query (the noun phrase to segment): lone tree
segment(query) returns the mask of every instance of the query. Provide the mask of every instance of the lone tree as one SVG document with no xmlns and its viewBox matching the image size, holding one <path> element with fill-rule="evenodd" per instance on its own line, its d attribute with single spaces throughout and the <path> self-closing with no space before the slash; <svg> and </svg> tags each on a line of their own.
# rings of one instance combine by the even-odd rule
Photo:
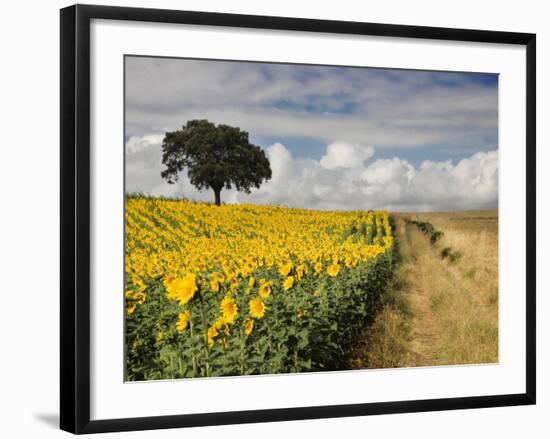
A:
<svg viewBox="0 0 550 439">
<path fill-rule="evenodd" d="M 160 174 L 170 184 L 177 182 L 179 172 L 187 167 L 187 174 L 192 184 L 200 190 L 211 188 L 214 192 L 216 205 L 220 206 L 221 200 L 220 193 L 223 188 L 230 189 L 234 185 L 237 190 L 249 193 L 252 187 L 259 188 L 262 182 L 270 179 L 272 174 L 269 162 L 263 150 L 258 146 L 249 143 L 249 134 L 239 128 L 221 124 L 217 125 L 207 120 L 190 120 L 180 130 L 166 133 L 162 146 L 162 162 L 166 167 Z"/>
</svg>

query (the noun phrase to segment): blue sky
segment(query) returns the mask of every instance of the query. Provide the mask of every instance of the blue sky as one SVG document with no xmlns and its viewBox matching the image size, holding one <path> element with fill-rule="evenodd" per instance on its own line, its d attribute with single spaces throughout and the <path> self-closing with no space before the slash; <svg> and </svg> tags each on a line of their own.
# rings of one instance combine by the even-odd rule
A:
<svg viewBox="0 0 550 439">
<path fill-rule="evenodd" d="M 496 93 L 498 89 L 498 75 L 490 73 L 459 73 L 400 70 L 355 68 L 356 74 L 382 79 L 399 85 L 415 79 L 420 82 L 405 92 L 409 96 L 415 94 L 421 96 L 422 92 L 435 86 L 455 90 L 461 90 L 471 85 Z M 402 149 L 399 145 L 387 145 L 377 153 L 377 158 L 388 158 L 399 156 L 417 165 L 426 159 L 435 160 L 444 160 L 451 159 L 455 161 L 468 157 L 472 151 L 488 151 L 495 148 L 498 142 L 498 132 L 495 124 L 483 133 L 469 137 L 465 134 L 462 138 L 418 145 L 413 148 Z M 343 117 L 364 114 L 368 117 L 370 99 L 357 99 L 352 94 L 335 92 L 332 96 L 334 100 L 328 106 L 320 95 L 310 94 L 306 100 L 287 98 L 273 99 L 270 105 L 278 110 L 306 113 L 321 116 L 327 112 Z M 264 136 L 251 132 L 251 139 L 254 143 L 265 146 L 282 141 L 295 157 L 320 159 L 326 148 L 326 143 L 323 138 L 294 136 Z M 294 66 L 297 81 L 306 82 L 321 75 L 321 73 L 316 74 L 316 70 L 325 71 L 327 75 L 345 76 L 349 68 L 313 68 L 305 66 Z M 267 67 L 264 74 L 272 81 L 276 81 L 276 77 Z"/>
<path fill-rule="evenodd" d="M 406 178 L 396 174 L 395 178 L 401 180 L 401 199 L 391 196 L 393 208 L 434 208 L 497 207 L 498 170 L 495 163 L 498 149 L 498 74 L 421 71 L 374 68 L 319 66 L 161 58 L 126 57 L 126 92 L 127 188 L 144 192 L 167 194 L 177 190 L 201 199 L 202 194 L 195 193 L 183 183 L 179 189 L 170 188 L 159 179 L 160 143 L 165 132 L 178 129 L 190 119 L 206 118 L 214 122 L 235 125 L 249 132 L 251 141 L 265 149 L 274 164 L 287 152 L 298 175 L 314 173 L 319 179 L 308 183 L 315 189 L 301 201 L 320 208 L 347 208 L 335 202 L 319 202 L 329 194 L 327 183 L 341 182 L 333 174 L 340 172 L 343 182 L 353 173 L 359 196 L 369 194 L 359 205 L 383 205 L 382 191 L 374 198 L 373 180 L 365 175 L 385 163 L 402 163 Z M 431 179 L 438 168 L 441 182 L 455 172 L 455 179 L 472 178 L 478 185 L 471 193 L 449 194 L 449 200 L 442 202 L 440 193 L 433 201 L 415 192 L 431 163 L 440 163 L 429 172 Z M 479 182 L 475 175 L 461 170 L 460 162 L 469 163 L 475 156 L 492 170 L 479 169 L 481 177 L 489 181 L 488 186 Z M 292 203 L 293 199 L 270 198 L 265 192 L 248 197 L 231 192 L 230 197 L 234 202 L 253 201 Z M 484 195 L 476 199 L 475 191 L 481 187 Z M 308 191 L 303 181 L 295 180 L 295 184 Z M 493 158 L 486 164 L 487 153 Z M 417 197 L 421 202 L 413 204 Z"/>
</svg>

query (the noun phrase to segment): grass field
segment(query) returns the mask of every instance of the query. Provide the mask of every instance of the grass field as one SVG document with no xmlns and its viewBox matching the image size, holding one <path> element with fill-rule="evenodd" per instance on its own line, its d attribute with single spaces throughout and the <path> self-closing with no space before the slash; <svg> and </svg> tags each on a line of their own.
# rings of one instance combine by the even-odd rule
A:
<svg viewBox="0 0 550 439">
<path fill-rule="evenodd" d="M 373 325 L 365 331 L 362 343 L 351 360 L 354 367 L 396 367 L 462 364 L 493 363 L 498 361 L 498 214 L 496 210 L 446 213 L 395 214 L 397 253 L 400 260 L 396 267 L 392 286 L 385 297 L 385 302 Z M 438 231 L 444 233 L 433 245 L 429 238 L 410 220 L 430 223 Z"/>
</svg>

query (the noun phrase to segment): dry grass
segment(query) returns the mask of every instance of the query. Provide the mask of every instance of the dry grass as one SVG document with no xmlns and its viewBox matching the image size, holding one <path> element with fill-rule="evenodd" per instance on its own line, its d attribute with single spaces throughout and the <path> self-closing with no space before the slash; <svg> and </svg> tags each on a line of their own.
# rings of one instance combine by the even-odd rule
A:
<svg viewBox="0 0 550 439">
<path fill-rule="evenodd" d="M 359 363 L 367 367 L 397 367 L 460 364 L 491 363 L 498 361 L 498 218 L 497 211 L 477 212 L 431 213 L 409 215 L 396 215 L 396 231 L 401 261 L 397 268 L 396 279 L 383 308 L 373 325 L 365 334 L 365 354 Z M 405 223 L 404 218 L 409 218 L 432 223 L 435 228 L 444 232 L 443 238 L 434 245 L 413 225 Z M 441 258 L 441 250 L 450 246 L 454 252 L 459 251 L 462 256 L 454 262 Z"/>
</svg>

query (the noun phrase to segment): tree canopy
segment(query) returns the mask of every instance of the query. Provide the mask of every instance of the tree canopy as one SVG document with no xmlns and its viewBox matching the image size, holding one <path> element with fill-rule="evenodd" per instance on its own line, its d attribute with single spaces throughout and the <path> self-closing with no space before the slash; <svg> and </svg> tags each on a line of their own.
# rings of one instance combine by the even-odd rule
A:
<svg viewBox="0 0 550 439">
<path fill-rule="evenodd" d="M 220 192 L 223 188 L 230 189 L 234 186 L 239 191 L 249 193 L 252 187 L 259 188 L 263 181 L 269 180 L 272 174 L 270 164 L 264 152 L 260 147 L 249 142 L 249 133 L 237 127 L 221 124 L 217 125 L 207 120 L 190 120 L 179 130 L 165 133 L 162 146 L 162 163 L 166 166 L 160 175 L 169 183 L 174 184 L 178 179 L 179 173 L 185 168 L 192 184 L 199 189 L 213 189 L 215 196 L 215 203 L 220 206 L 221 200 Z"/>
</svg>

